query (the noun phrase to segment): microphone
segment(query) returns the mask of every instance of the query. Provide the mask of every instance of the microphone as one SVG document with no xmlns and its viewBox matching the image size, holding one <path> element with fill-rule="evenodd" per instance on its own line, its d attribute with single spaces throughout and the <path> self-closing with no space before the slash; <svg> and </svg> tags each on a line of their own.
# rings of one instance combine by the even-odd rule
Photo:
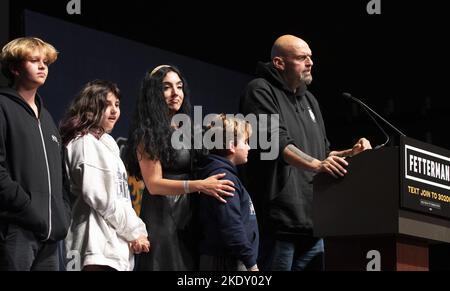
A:
<svg viewBox="0 0 450 291">
<path fill-rule="evenodd" d="M 384 146 L 389 142 L 390 138 L 389 136 L 372 115 L 370 112 L 372 113 L 393 129 L 402 136 L 405 137 L 406 135 L 389 122 L 372 109 L 358 98 L 354 97 L 349 93 L 344 92 L 342 94 L 345 98 L 353 101 L 357 103 L 361 106 L 374 122 L 386 137 L 386 141 L 385 142 L 381 144 L 376 146 L 374 149 L 378 149 Z"/>
</svg>

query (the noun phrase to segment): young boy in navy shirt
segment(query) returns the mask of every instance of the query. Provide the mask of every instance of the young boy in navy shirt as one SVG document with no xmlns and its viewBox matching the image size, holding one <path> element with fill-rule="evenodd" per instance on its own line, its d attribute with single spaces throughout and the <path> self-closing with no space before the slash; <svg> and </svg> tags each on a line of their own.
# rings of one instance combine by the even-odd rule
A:
<svg viewBox="0 0 450 291">
<path fill-rule="evenodd" d="M 216 140 L 219 136 L 223 137 L 223 142 L 214 142 L 214 147 L 206 158 L 200 163 L 198 171 L 199 178 L 203 179 L 215 174 L 226 173 L 225 178 L 235 183 L 234 197 L 224 197 L 227 203 L 222 203 L 213 197 L 205 195 L 199 195 L 200 240 L 199 244 L 200 258 L 200 271 L 258 271 L 257 260 L 259 235 L 256 216 L 251 198 L 239 178 L 236 166 L 247 162 L 249 147 L 248 141 L 251 134 L 251 125 L 246 121 L 232 117 L 227 117 L 224 113 L 216 116 L 208 127 L 208 131 L 212 131 L 210 136 L 215 136 Z"/>
</svg>

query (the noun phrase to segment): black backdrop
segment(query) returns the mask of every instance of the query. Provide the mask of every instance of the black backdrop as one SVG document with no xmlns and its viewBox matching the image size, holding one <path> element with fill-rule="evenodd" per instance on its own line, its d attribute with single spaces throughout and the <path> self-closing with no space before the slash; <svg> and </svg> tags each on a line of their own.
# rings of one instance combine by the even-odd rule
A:
<svg viewBox="0 0 450 291">
<path fill-rule="evenodd" d="M 381 0 L 381 15 L 368 15 L 366 8 L 369 0 L 346 1 L 296 1 L 282 0 L 262 3 L 237 1 L 131 1 L 81 0 L 81 15 L 67 15 L 66 4 L 70 1 L 11 1 L 11 32 L 13 36 L 21 35 L 24 29 L 22 12 L 25 8 L 116 35 L 184 56 L 250 75 L 254 73 L 255 62 L 268 60 L 271 45 L 279 35 L 289 33 L 300 36 L 308 41 L 313 51 L 314 59 L 312 92 L 316 94 L 323 109 L 329 137 L 335 148 L 348 147 L 358 135 L 368 136 L 376 145 L 384 139 L 367 117 L 354 105 L 348 103 L 340 97 L 341 92 L 348 91 L 364 100 L 408 135 L 414 138 L 450 149 L 450 139 L 447 128 L 450 120 L 448 112 L 446 84 L 449 46 L 443 39 L 449 34 L 446 22 L 446 9 L 437 1 L 391 1 Z M 233 109 L 235 96 L 228 101 L 221 99 L 221 105 Z"/>
<path fill-rule="evenodd" d="M 70 101 L 86 82 L 95 79 L 104 79 L 116 82 L 121 91 L 121 117 L 112 134 L 115 138 L 127 136 L 131 117 L 145 72 L 161 64 L 170 64 L 178 66 L 187 77 L 187 82 L 192 96 L 191 103 L 195 106 L 201 105 L 203 114 L 214 112 L 234 113 L 237 109 L 239 94 L 250 79 L 248 75 L 204 62 L 120 37 L 107 33 L 98 31 L 42 14 L 27 10 L 24 13 L 25 34 L 39 37 L 54 45 L 60 51 L 58 61 L 50 66 L 48 79 L 46 83 L 39 91 L 43 98 L 47 108 L 56 120 L 61 119 Z"/>
</svg>

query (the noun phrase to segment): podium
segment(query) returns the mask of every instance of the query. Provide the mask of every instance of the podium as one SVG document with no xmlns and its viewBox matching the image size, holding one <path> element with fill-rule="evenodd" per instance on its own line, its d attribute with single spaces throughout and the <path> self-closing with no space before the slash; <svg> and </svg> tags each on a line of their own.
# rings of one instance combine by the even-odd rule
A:
<svg viewBox="0 0 450 291">
<path fill-rule="evenodd" d="M 431 244 L 443 242 L 450 243 L 450 181 L 448 181 L 448 171 L 450 163 L 450 152 L 443 149 L 408 138 L 402 138 L 400 146 L 367 151 L 348 159 L 347 175 L 342 178 L 336 178 L 324 173 L 318 174 L 314 180 L 313 209 L 314 235 L 325 238 L 325 270 L 385 270 L 389 271 L 410 270 L 429 270 L 429 260 L 428 249 Z M 434 168 L 431 172 L 432 163 Z"/>
</svg>

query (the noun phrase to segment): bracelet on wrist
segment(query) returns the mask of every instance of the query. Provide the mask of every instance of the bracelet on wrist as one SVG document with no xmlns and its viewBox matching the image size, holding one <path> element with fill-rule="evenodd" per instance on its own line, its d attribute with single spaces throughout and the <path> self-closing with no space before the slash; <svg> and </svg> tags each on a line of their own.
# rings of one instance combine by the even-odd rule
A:
<svg viewBox="0 0 450 291">
<path fill-rule="evenodd" d="M 184 180 L 183 182 L 184 192 L 186 193 L 190 193 L 189 186 L 189 180 Z"/>
</svg>

